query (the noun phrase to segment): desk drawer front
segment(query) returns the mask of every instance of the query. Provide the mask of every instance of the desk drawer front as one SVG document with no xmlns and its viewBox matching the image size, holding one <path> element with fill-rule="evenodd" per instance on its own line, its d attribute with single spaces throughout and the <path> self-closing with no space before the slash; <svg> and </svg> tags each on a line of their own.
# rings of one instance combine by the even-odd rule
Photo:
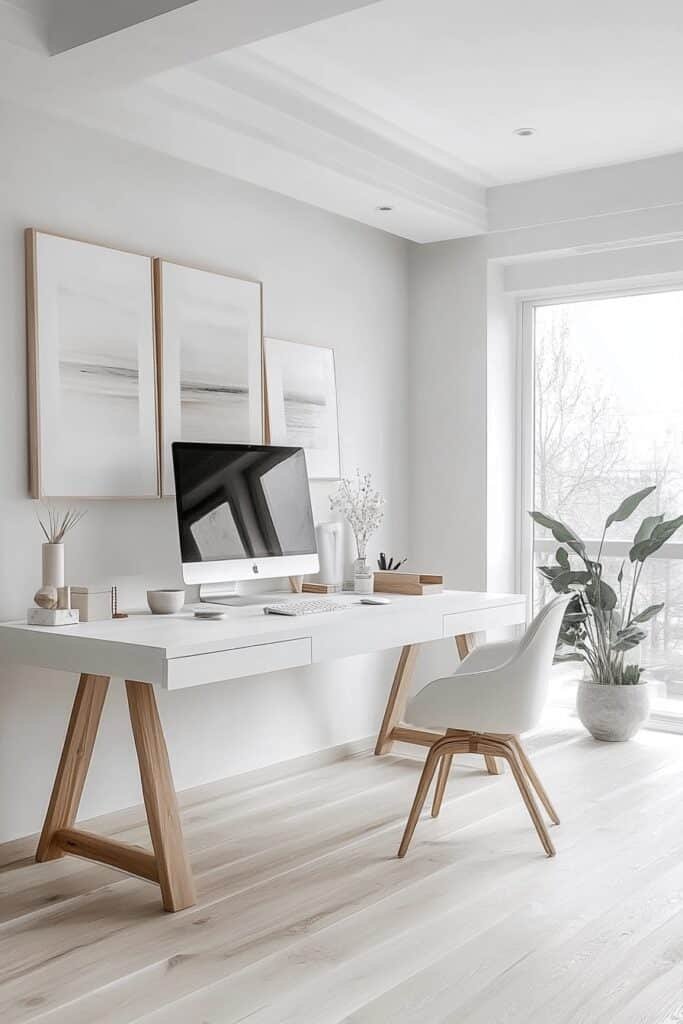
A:
<svg viewBox="0 0 683 1024">
<path fill-rule="evenodd" d="M 177 689 L 224 680 L 228 680 L 311 664 L 311 638 L 302 638 L 229 650 L 168 660 L 166 672 L 166 689 Z"/>
<path fill-rule="evenodd" d="M 526 622 L 526 608 L 524 602 L 518 604 L 509 605 L 486 609 L 480 609 L 475 612 L 468 612 L 448 613 L 443 616 L 443 637 L 450 637 L 461 634 L 483 632 L 490 629 L 497 629 Z"/>
</svg>

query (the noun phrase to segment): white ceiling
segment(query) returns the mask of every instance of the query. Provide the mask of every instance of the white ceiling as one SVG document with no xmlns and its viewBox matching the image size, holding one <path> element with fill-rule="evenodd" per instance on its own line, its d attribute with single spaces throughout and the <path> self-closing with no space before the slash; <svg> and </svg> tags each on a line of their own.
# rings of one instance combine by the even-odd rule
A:
<svg viewBox="0 0 683 1024">
<path fill-rule="evenodd" d="M 0 94 L 36 105 L 210 169 L 260 185 L 419 242 L 481 234 L 501 223 L 498 185 L 635 160 L 683 150 L 683 2 L 679 0 L 575 0 L 566 6 L 535 0 L 252 0 L 0 0 Z M 619 208 L 638 209 L 631 190 L 612 190 Z M 532 138 L 518 138 L 515 128 L 536 128 Z M 591 185 L 586 180 L 581 193 L 591 199 Z M 377 211 L 382 204 L 394 207 L 389 215 Z M 525 223 L 533 223 L 535 210 L 527 210 Z M 517 192 L 523 207 L 532 200 Z"/>
<path fill-rule="evenodd" d="M 505 183 L 651 156 L 683 148 L 683 3 L 679 0 L 577 0 L 568 3 L 528 0 L 387 0 L 250 46 L 252 52 L 341 97 L 479 170 L 490 183 Z M 537 136 L 525 139 L 513 135 L 515 129 L 528 126 L 537 129 Z"/>
</svg>

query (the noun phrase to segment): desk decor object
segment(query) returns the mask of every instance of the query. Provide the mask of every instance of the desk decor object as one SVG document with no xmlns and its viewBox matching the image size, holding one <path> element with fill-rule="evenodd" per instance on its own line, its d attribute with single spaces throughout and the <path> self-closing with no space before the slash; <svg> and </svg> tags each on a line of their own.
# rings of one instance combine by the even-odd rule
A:
<svg viewBox="0 0 683 1024">
<path fill-rule="evenodd" d="M 171 441 L 263 442 L 262 361 L 262 289 L 260 283 L 209 272 L 158 259 L 154 262 L 157 342 L 159 351 L 162 471 L 162 494 L 174 494 Z"/>
<path fill-rule="evenodd" d="M 343 581 L 344 565 L 343 523 L 334 521 L 321 523 L 316 526 L 316 538 L 319 560 L 318 584 L 340 589 Z"/>
<path fill-rule="evenodd" d="M 400 566 L 405 564 L 407 560 L 406 557 L 399 559 L 391 556 L 387 556 L 385 552 L 380 552 L 377 562 L 378 568 L 382 571 L 391 571 L 395 572 L 399 570 Z"/>
<path fill-rule="evenodd" d="M 399 572 L 393 570 L 389 571 L 379 571 L 374 573 L 374 592 L 381 592 L 422 596 L 432 593 L 439 593 L 443 591 L 443 576 L 439 574 L 434 574 Z"/>
<path fill-rule="evenodd" d="M 645 561 L 671 539 L 683 523 L 683 515 L 665 521 L 663 513 L 645 515 L 635 535 L 629 553 L 630 571 L 622 561 L 613 587 L 606 581 L 601 560 L 606 534 L 613 524 L 626 521 L 657 488 L 654 484 L 626 497 L 605 522 L 601 542 L 595 558 L 576 532 L 563 522 L 540 511 L 529 512 L 536 525 L 549 530 L 558 545 L 554 563 L 539 566 L 539 571 L 555 593 L 573 595 L 564 616 L 555 660 L 583 662 L 585 675 L 577 690 L 577 712 L 582 723 L 597 740 L 624 741 L 634 736 L 649 714 L 649 691 L 640 666 L 640 645 L 647 635 L 642 627 L 665 609 L 664 601 L 639 608 L 636 598 Z"/>
<path fill-rule="evenodd" d="M 368 594 L 373 593 L 373 574 L 367 559 L 367 546 L 369 539 L 381 525 L 384 515 L 384 499 L 372 486 L 371 473 L 361 474 L 357 469 L 355 480 L 342 479 L 337 490 L 330 498 L 330 506 L 332 510 L 341 513 L 348 522 L 354 535 L 357 549 L 357 556 L 353 568 L 353 588 L 355 593 Z"/>
<path fill-rule="evenodd" d="M 156 369 L 151 258 L 30 229 L 26 231 L 27 336 L 28 352 L 30 463 L 30 491 L 32 497 L 154 498 L 159 495 L 156 399 Z"/>
<path fill-rule="evenodd" d="M 264 345 L 268 423 L 270 443 L 304 447 L 309 479 L 340 479 L 340 454 L 334 353 L 332 349 L 269 338 L 265 338 Z"/>
<path fill-rule="evenodd" d="M 34 625 L 55 626 L 72 624 L 79 621 L 79 612 L 71 607 L 71 588 L 64 585 L 65 572 L 64 565 L 64 538 L 83 518 L 86 512 L 70 508 L 61 513 L 53 505 L 48 505 L 43 515 L 39 513 L 37 518 L 45 540 L 42 546 L 42 584 L 34 596 L 35 606 L 27 610 L 27 623 Z"/>
<path fill-rule="evenodd" d="M 112 618 L 112 588 L 108 582 L 95 582 L 71 587 L 72 596 L 71 601 L 73 607 L 78 609 L 81 621 L 87 622 L 108 620 Z"/>
<path fill-rule="evenodd" d="M 177 613 L 182 610 L 185 602 L 185 593 L 184 589 L 157 589 L 155 590 L 148 590 L 146 595 L 149 608 L 153 614 L 164 615 Z"/>
<path fill-rule="evenodd" d="M 342 584 L 326 584 L 312 581 L 310 582 L 303 582 L 301 591 L 302 593 L 323 594 L 327 594 L 342 593 Z"/>
</svg>

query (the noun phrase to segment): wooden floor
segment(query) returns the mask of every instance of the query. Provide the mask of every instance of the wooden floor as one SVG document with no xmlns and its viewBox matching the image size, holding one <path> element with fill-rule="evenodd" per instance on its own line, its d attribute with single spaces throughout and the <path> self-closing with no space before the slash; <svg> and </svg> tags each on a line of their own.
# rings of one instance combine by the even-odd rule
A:
<svg viewBox="0 0 683 1024">
<path fill-rule="evenodd" d="M 199 906 L 174 915 L 160 913 L 157 887 L 72 858 L 36 865 L 25 859 L 6 863 L 17 845 L 7 848 L 0 876 L 0 1021 L 57 1024 L 340 1024 L 666 1024 L 683 1021 L 683 737 L 647 732 L 628 744 L 600 744 L 587 737 L 573 721 L 565 720 L 529 741 L 529 749 L 563 820 L 551 833 L 559 853 L 553 861 L 544 855 L 509 774 L 490 776 L 472 762 L 455 767 L 440 819 L 422 817 L 406 860 L 394 858 L 421 766 L 415 759 L 364 755 L 241 791 L 219 789 L 183 808 L 183 819 L 199 894 Z M 146 842 L 141 812 L 120 814 L 115 832 L 130 842 Z"/>
</svg>

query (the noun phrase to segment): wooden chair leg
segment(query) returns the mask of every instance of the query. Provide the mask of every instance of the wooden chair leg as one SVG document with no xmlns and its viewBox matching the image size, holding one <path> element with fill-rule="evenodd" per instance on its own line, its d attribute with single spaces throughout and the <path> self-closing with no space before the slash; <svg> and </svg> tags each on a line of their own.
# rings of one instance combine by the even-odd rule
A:
<svg viewBox="0 0 683 1024">
<path fill-rule="evenodd" d="M 501 768 L 494 756 L 487 754 L 485 757 L 485 762 L 487 770 L 490 775 L 501 775 Z"/>
<path fill-rule="evenodd" d="M 430 749 L 426 759 L 410 813 L 406 825 L 397 856 L 401 859 L 405 856 L 421 812 L 441 754 L 441 743 L 437 742 Z"/>
<path fill-rule="evenodd" d="M 70 829 L 75 822 L 91 758 L 109 683 L 109 677 L 81 674 L 61 756 L 48 808 L 36 852 L 36 861 L 52 860 L 64 856 L 64 850 L 54 842 L 56 833 L 64 829 Z"/>
<path fill-rule="evenodd" d="M 523 767 L 530 781 L 547 812 L 552 822 L 556 825 L 560 825 L 560 819 L 525 750 L 519 737 L 513 737 L 512 742 Z"/>
<path fill-rule="evenodd" d="M 531 818 L 546 853 L 550 857 L 555 856 L 555 849 L 539 811 L 515 748 L 512 743 L 499 743 L 500 751 L 509 763 L 514 777 Z"/>
<path fill-rule="evenodd" d="M 441 807 L 446 789 L 453 761 L 453 754 L 442 754 L 432 807 L 431 813 L 434 818 L 438 817 Z"/>
<path fill-rule="evenodd" d="M 126 680 L 126 688 L 130 715 L 139 765 L 144 800 L 154 853 L 156 859 L 164 909 L 168 911 L 177 911 L 193 905 L 196 901 L 194 884 L 183 840 L 175 790 L 173 784 L 167 751 L 152 685 L 147 683 Z"/>
</svg>

